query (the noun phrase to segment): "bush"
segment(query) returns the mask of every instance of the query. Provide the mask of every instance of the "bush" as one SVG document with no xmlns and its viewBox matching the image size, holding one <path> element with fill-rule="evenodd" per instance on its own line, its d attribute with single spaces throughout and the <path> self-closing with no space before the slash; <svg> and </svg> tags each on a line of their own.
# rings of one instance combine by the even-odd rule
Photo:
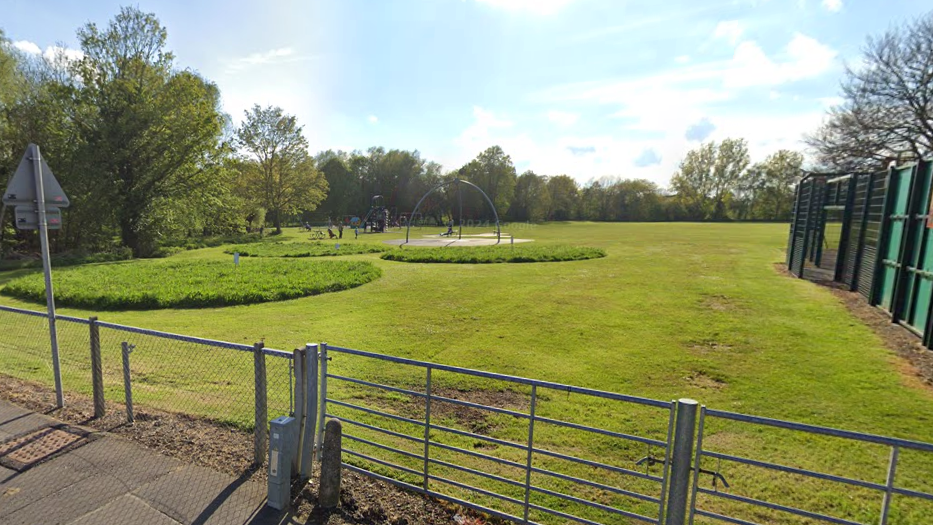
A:
<svg viewBox="0 0 933 525">
<path fill-rule="evenodd" d="M 52 264 L 53 268 L 95 263 L 120 261 L 132 259 L 132 250 L 124 247 L 105 252 L 97 253 L 90 253 L 79 251 L 52 255 Z M 31 258 L 30 259 L 8 260 L 0 261 L 0 271 L 17 269 L 32 268 L 42 268 L 42 259 Z"/>
<path fill-rule="evenodd" d="M 341 244 L 339 249 L 335 248 L 335 243 L 316 242 L 312 243 L 302 242 L 294 242 L 292 243 L 274 243 L 258 244 L 250 246 L 240 245 L 225 249 L 225 253 L 231 254 L 238 253 L 245 257 L 312 257 L 349 255 L 386 252 L 391 248 L 385 245 L 357 243 Z"/>
<path fill-rule="evenodd" d="M 60 305 L 95 310 L 142 310 L 164 308 L 187 308 L 227 306 L 284 300 L 353 288 L 377 279 L 382 273 L 373 263 L 353 261 L 316 261 L 250 260 L 241 263 L 237 269 L 228 261 L 180 261 L 176 262 L 144 261 L 68 268 L 55 273 L 56 302 Z M 44 275 L 37 273 L 11 281 L 0 293 L 29 301 L 45 304 Z"/>
<path fill-rule="evenodd" d="M 605 257 L 605 251 L 598 248 L 563 245 L 539 245 L 522 244 L 518 245 L 503 245 L 472 247 L 414 248 L 396 249 L 382 255 L 381 259 L 400 262 L 433 263 L 456 263 L 463 264 L 553 262 L 582 260 Z"/>
</svg>

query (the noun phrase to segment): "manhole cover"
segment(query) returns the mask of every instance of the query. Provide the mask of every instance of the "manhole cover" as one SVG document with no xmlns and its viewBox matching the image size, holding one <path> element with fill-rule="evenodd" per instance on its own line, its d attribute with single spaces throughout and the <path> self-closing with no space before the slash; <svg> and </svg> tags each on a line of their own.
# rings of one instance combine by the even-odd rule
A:
<svg viewBox="0 0 933 525">
<path fill-rule="evenodd" d="M 0 442 L 0 465 L 16 470 L 21 472 L 39 463 L 47 460 L 55 456 L 81 446 L 89 442 L 92 435 L 90 432 L 63 424 L 59 424 L 14 437 Z"/>
</svg>

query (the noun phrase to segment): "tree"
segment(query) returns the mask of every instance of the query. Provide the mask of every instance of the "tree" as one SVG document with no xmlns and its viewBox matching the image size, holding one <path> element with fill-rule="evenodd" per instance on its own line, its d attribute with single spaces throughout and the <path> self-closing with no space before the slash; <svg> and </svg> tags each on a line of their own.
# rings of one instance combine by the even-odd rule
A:
<svg viewBox="0 0 933 525">
<path fill-rule="evenodd" d="M 728 216 L 730 198 L 750 161 L 745 139 L 726 139 L 721 143 L 710 142 L 688 152 L 671 181 L 671 187 L 691 218 L 695 220 L 725 220 Z"/>
<path fill-rule="evenodd" d="M 817 162 L 825 168 L 841 171 L 862 171 L 883 168 L 892 160 L 916 159 L 933 152 L 933 11 L 917 20 L 889 30 L 880 37 L 869 37 L 862 56 L 861 64 L 855 67 L 847 67 L 842 85 L 843 103 L 831 108 L 825 121 L 817 131 L 806 138 L 806 142 L 817 152 Z"/>
<path fill-rule="evenodd" d="M 263 107 L 256 105 L 250 110 L 245 112 L 245 120 L 237 132 L 238 145 L 243 149 L 246 160 L 241 166 L 241 175 L 247 181 L 246 186 L 250 192 L 256 192 L 261 205 L 271 213 L 273 224 L 277 233 L 281 233 L 281 226 L 285 215 L 295 213 L 299 210 L 314 210 L 325 198 L 327 191 L 327 181 L 315 167 L 313 158 L 308 153 L 307 142 L 295 117 L 284 113 L 280 107 Z"/>
<path fill-rule="evenodd" d="M 480 154 L 472 161 L 459 170 L 459 176 L 475 184 L 484 190 L 497 209 L 497 212 L 502 213 L 509 209 L 513 196 L 517 179 L 516 171 L 509 155 L 505 154 L 500 146 L 491 146 Z M 475 219 L 481 216 L 482 210 L 487 209 L 488 205 L 482 197 L 465 191 L 464 196 L 464 215 Z"/>
<path fill-rule="evenodd" d="M 547 178 L 539 176 L 529 170 L 518 177 L 511 206 L 509 210 L 509 215 L 513 220 L 522 221 L 540 222 L 546 219 L 550 208 L 550 196 L 547 190 Z"/>
<path fill-rule="evenodd" d="M 216 86 L 191 71 L 174 71 L 172 53 L 165 49 L 167 32 L 154 15 L 125 6 L 104 30 L 91 22 L 77 32 L 84 56 L 74 67 L 81 83 L 75 93 L 86 112 L 78 123 L 86 148 L 84 169 L 99 176 L 103 187 L 111 190 L 105 197 L 114 210 L 123 244 L 131 248 L 136 256 L 148 255 L 154 248 L 154 233 L 144 228 L 147 214 L 155 212 L 154 207 L 167 200 L 183 198 L 211 176 L 211 169 L 222 154 L 219 140 L 223 127 L 219 91 Z"/>
<path fill-rule="evenodd" d="M 576 217 L 579 198 L 579 189 L 574 179 L 566 175 L 559 175 L 548 178 L 547 187 L 551 203 L 549 214 L 549 220 L 565 221 Z"/>
<path fill-rule="evenodd" d="M 780 150 L 751 167 L 741 179 L 737 193 L 737 200 L 741 203 L 742 211 L 740 219 L 765 220 L 788 220 L 792 210 L 794 194 L 794 186 L 800 178 L 804 159 L 802 154 L 787 150 Z"/>
</svg>

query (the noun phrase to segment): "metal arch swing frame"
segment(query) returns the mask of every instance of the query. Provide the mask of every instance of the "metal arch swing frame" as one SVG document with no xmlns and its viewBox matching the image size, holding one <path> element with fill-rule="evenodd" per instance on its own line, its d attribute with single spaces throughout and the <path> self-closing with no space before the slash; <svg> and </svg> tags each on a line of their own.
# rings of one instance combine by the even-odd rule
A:
<svg viewBox="0 0 933 525">
<path fill-rule="evenodd" d="M 501 243 L 501 231 L 499 218 L 495 206 L 492 201 L 482 189 L 476 185 L 468 181 L 458 178 L 440 183 L 431 189 L 419 200 L 411 214 L 413 216 L 417 213 L 421 205 L 426 198 L 438 190 L 456 182 L 458 190 L 458 198 L 461 204 L 459 211 L 459 220 L 460 232 L 457 239 L 462 238 L 462 226 L 463 222 L 462 211 L 462 192 L 461 183 L 465 184 L 479 191 L 491 208 L 495 217 L 496 225 L 497 244 Z M 411 221 L 409 220 L 407 226 L 405 244 L 409 244 Z"/>
</svg>

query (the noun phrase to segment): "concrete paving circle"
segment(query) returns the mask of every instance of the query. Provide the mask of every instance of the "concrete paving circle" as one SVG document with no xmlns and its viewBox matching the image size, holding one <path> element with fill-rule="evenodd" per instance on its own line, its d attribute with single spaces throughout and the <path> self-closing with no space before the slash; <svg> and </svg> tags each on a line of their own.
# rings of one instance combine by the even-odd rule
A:
<svg viewBox="0 0 933 525">
<path fill-rule="evenodd" d="M 459 239 L 455 237 L 451 237 L 436 235 L 427 235 L 420 238 L 411 238 L 406 245 L 405 239 L 395 239 L 383 241 L 386 244 L 425 247 L 436 247 L 457 246 L 461 247 L 484 246 L 488 246 L 497 244 L 495 234 L 480 234 L 480 236 L 472 236 Z M 514 239 L 504 236 L 498 244 L 507 245 L 514 241 L 514 243 L 522 243 L 533 242 L 533 239 Z"/>
</svg>

